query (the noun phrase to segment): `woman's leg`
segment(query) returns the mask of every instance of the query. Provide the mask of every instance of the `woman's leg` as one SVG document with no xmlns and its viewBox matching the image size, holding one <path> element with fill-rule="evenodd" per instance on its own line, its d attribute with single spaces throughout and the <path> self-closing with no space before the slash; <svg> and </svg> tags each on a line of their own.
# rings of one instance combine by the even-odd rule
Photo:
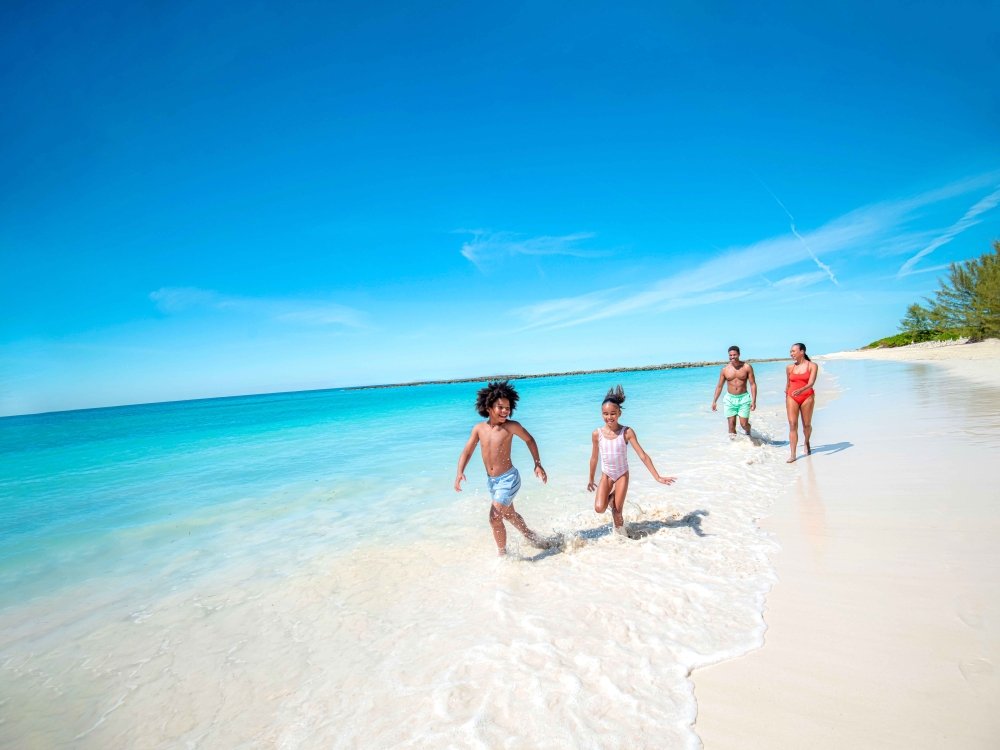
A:
<svg viewBox="0 0 1000 750">
<path fill-rule="evenodd" d="M 802 419 L 803 431 L 806 455 L 811 455 L 811 450 L 810 440 L 812 432 L 812 428 L 811 421 L 815 405 L 815 395 L 810 395 L 810 397 L 804 401 L 800 408 Z"/>
<path fill-rule="evenodd" d="M 786 395 L 786 408 L 789 426 L 789 440 L 791 455 L 787 462 L 790 463 L 795 461 L 797 448 L 798 428 L 799 405 L 791 396 Z"/>
<path fill-rule="evenodd" d="M 614 492 L 610 495 L 611 504 L 610 502 L 615 527 L 619 528 L 623 526 L 623 518 L 622 511 L 627 493 L 629 482 L 629 473 L 627 472 L 614 483 Z"/>
</svg>

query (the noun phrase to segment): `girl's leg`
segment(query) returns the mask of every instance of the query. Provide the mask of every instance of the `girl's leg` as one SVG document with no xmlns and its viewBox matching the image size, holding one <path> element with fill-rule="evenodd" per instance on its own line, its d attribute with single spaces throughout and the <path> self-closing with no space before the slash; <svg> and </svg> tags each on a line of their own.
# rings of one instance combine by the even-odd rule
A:
<svg viewBox="0 0 1000 750">
<path fill-rule="evenodd" d="M 811 450 L 810 440 L 812 432 L 812 428 L 811 421 L 815 405 L 815 396 L 812 395 L 801 405 L 800 410 L 802 418 L 803 431 L 806 455 L 811 455 Z"/>
<path fill-rule="evenodd" d="M 611 508 L 615 527 L 619 528 L 623 526 L 623 518 L 622 511 L 627 493 L 629 481 L 629 473 L 627 472 L 615 482 L 613 494 L 611 496 Z"/>
<path fill-rule="evenodd" d="M 614 494 L 613 495 L 614 484 L 607 475 L 602 473 L 596 490 L 595 503 L 594 508 L 596 513 L 603 514 L 607 509 L 610 502 L 613 502 Z"/>
<path fill-rule="evenodd" d="M 506 532 L 502 517 L 502 505 L 494 502 L 491 505 L 489 516 L 489 522 L 492 528 L 494 536 L 498 549 L 498 555 L 506 555 Z"/>
<path fill-rule="evenodd" d="M 792 398 L 786 395 L 786 405 L 789 427 L 789 440 L 791 456 L 787 463 L 795 462 L 798 436 L 798 428 L 799 404 Z"/>
</svg>

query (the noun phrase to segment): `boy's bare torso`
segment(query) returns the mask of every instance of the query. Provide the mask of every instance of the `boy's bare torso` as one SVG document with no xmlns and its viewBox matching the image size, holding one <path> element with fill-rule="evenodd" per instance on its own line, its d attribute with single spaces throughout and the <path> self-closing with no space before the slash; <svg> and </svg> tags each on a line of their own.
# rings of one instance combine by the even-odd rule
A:
<svg viewBox="0 0 1000 750">
<path fill-rule="evenodd" d="M 478 424 L 476 428 L 480 444 L 481 453 L 487 473 L 492 477 L 500 476 L 512 468 L 511 453 L 512 438 L 518 432 L 524 430 L 518 422 L 512 420 L 508 420 L 498 425 L 491 425 L 489 421 Z"/>
<path fill-rule="evenodd" d="M 723 369 L 722 373 L 727 382 L 727 389 L 729 394 L 734 395 L 741 395 L 747 392 L 747 383 L 752 371 L 748 362 L 741 362 L 738 368 L 732 364 L 726 365 Z"/>
</svg>

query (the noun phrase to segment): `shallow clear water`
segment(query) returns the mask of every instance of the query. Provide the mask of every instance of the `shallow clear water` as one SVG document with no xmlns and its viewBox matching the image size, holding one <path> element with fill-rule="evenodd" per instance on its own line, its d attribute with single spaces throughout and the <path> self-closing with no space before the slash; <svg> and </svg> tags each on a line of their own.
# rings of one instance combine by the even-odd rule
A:
<svg viewBox="0 0 1000 750">
<path fill-rule="evenodd" d="M 727 439 L 722 416 L 708 410 L 718 371 L 713 368 L 523 380 L 517 417 L 536 438 L 550 481 L 544 486 L 530 475 L 531 459 L 520 441 L 513 451 L 525 482 L 515 504 L 531 526 L 559 543 L 551 550 L 530 549 L 509 529 L 510 558 L 498 561 L 488 523 L 484 473 L 478 453 L 470 464 L 466 492 L 451 490 L 458 455 L 477 416 L 472 407 L 477 384 L 280 394 L 0 419 L 0 684 L 0 745 L 88 747 L 443 747 L 697 747 L 690 668 L 749 650 L 762 641 L 762 599 L 774 579 L 765 554 L 776 546 L 754 523 L 786 483 L 785 450 L 767 439 L 784 431 L 781 363 L 757 366 L 762 398 L 753 422 L 763 440 Z M 630 536 L 615 535 L 586 490 L 591 431 L 600 424 L 600 397 L 617 381 L 629 394 L 622 422 L 633 427 L 661 473 L 680 477 L 673 487 L 658 486 L 631 453 L 632 479 L 626 511 Z"/>
</svg>

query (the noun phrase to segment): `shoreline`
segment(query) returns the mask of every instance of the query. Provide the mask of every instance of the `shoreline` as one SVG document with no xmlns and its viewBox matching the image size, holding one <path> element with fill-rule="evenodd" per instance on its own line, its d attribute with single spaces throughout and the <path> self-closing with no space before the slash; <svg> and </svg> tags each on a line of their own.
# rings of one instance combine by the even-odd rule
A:
<svg viewBox="0 0 1000 750">
<path fill-rule="evenodd" d="M 831 748 L 854 747 L 993 748 L 1000 737 L 1000 722 L 991 708 L 1000 698 L 996 667 L 1000 660 L 1000 555 L 1000 511 L 990 469 L 999 443 L 1000 395 L 993 373 L 1000 351 L 1000 340 L 972 344 L 852 351 L 817 357 L 845 389 L 834 409 L 817 410 L 813 455 L 790 466 L 795 475 L 791 488 L 780 495 L 758 527 L 782 546 L 770 559 L 779 580 L 766 596 L 763 615 L 767 627 L 762 648 L 691 672 L 699 709 L 694 728 L 706 748 Z"/>
</svg>

